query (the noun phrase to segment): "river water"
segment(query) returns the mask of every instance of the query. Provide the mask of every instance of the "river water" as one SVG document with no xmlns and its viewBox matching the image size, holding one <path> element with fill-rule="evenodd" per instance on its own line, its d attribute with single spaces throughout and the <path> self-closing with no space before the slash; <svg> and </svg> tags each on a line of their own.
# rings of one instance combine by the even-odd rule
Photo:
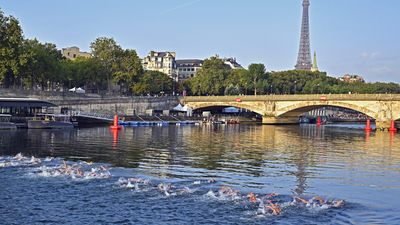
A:
<svg viewBox="0 0 400 225">
<path fill-rule="evenodd" d="M 290 126 L 220 125 L 216 126 L 193 126 L 143 127 L 126 128 L 114 134 L 106 127 L 65 130 L 32 130 L 0 131 L 0 224 L 271 224 L 400 224 L 400 135 L 381 132 L 367 134 L 355 126 L 327 126 L 317 127 L 313 125 Z M 82 169 L 85 175 L 81 177 L 59 173 L 65 160 L 65 165 Z M 293 201 L 294 196 L 309 200 L 315 196 L 320 196 L 328 202 L 324 204 L 305 204 Z M 264 207 L 272 202 L 279 205 L 283 212 L 276 216 Z M 251 191 L 260 199 L 253 203 L 246 196 Z M 330 205 L 333 200 L 344 200 L 345 204 L 337 207 Z M 221 190 L 221 186 L 235 191 L 230 195 Z M 30 156 L 40 158 L 41 162 L 31 163 Z M 28 158 L 13 158 L 18 152 Z M 264 197 L 275 192 L 276 196 Z M 95 175 L 86 177 L 92 171 Z"/>
</svg>

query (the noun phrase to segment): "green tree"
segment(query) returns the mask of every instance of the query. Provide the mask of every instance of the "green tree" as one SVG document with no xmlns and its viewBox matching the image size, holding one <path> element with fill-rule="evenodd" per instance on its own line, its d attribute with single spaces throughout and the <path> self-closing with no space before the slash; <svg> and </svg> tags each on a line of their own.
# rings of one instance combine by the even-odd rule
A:
<svg viewBox="0 0 400 225">
<path fill-rule="evenodd" d="M 122 92 L 126 94 L 130 93 L 132 84 L 139 81 L 140 78 L 143 74 L 143 70 L 140 58 L 138 56 L 135 50 L 126 49 L 123 53 L 118 62 L 118 67 L 117 71 L 114 72 L 113 77 L 114 81 L 119 85 L 120 85 Z"/>
<path fill-rule="evenodd" d="M 107 76 L 108 91 L 111 91 L 112 87 L 113 74 L 117 72 L 119 67 L 119 61 L 123 55 L 123 50 L 116 42 L 113 38 L 99 37 L 95 41 L 91 43 L 90 47 L 94 58 L 100 61 L 100 62 L 107 71 L 106 78 Z"/>
<path fill-rule="evenodd" d="M 204 94 L 213 95 L 223 95 L 225 88 L 225 80 L 228 76 L 230 72 L 230 68 L 224 64 L 223 60 L 217 57 L 212 57 L 205 60 L 201 69 L 198 71 L 196 76 L 190 79 L 190 83 L 189 85 L 192 91 L 192 93 L 200 95 Z"/>
<path fill-rule="evenodd" d="M 248 71 L 249 75 L 252 82 L 253 87 L 254 91 L 254 95 L 257 95 L 257 89 L 263 87 L 260 87 L 260 83 L 261 84 L 259 81 L 266 78 L 266 73 L 265 66 L 262 64 L 251 64 L 250 66 L 249 64 Z"/>
<path fill-rule="evenodd" d="M 56 48 L 55 44 L 47 43 L 43 44 L 35 39 L 30 40 L 24 40 L 22 48 L 25 54 L 27 64 L 21 67 L 20 73 L 25 85 L 32 88 L 35 84 L 39 84 L 43 88 L 52 88 L 55 83 L 62 81 L 63 78 L 60 75 L 61 64 L 62 57 L 60 52 Z"/>
<path fill-rule="evenodd" d="M 18 81 L 17 77 L 21 68 L 26 62 L 24 54 L 22 54 L 21 49 L 22 44 L 23 40 L 23 35 L 22 30 L 17 19 L 12 16 L 5 16 L 3 12 L 0 9 L 0 83 L 4 84 L 7 88 L 11 85 L 16 85 L 17 81 Z"/>
<path fill-rule="evenodd" d="M 137 83 L 133 84 L 132 89 L 133 93 L 138 94 L 136 95 L 141 95 L 152 94 L 150 95 L 166 93 L 167 94 L 171 94 L 173 89 L 173 79 L 171 78 L 167 75 L 161 72 L 155 71 L 146 71 L 144 74 Z"/>
<path fill-rule="evenodd" d="M 245 69 L 233 69 L 235 70 L 231 70 L 229 75 L 227 79 L 226 80 L 225 85 L 227 88 L 231 86 L 237 86 L 239 91 L 239 94 L 247 94 L 247 92 L 251 87 L 252 81 L 247 70 Z"/>
<path fill-rule="evenodd" d="M 62 74 L 63 78 L 64 86 L 69 88 L 76 87 L 85 87 L 86 90 L 90 92 L 99 93 L 107 88 L 107 76 L 106 78 L 107 71 L 103 66 L 97 59 L 93 58 L 87 58 L 79 57 L 74 60 L 68 60 L 66 59 L 62 61 Z"/>
</svg>

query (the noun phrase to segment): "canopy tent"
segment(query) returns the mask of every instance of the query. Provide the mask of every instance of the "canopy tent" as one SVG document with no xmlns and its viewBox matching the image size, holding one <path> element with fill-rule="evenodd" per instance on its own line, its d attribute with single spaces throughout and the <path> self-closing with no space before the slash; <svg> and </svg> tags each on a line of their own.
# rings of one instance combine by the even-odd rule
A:
<svg viewBox="0 0 400 225">
<path fill-rule="evenodd" d="M 85 90 L 79 87 L 78 88 L 74 87 L 74 88 L 69 89 L 69 92 L 72 92 L 84 94 L 85 92 Z"/>
<path fill-rule="evenodd" d="M 77 93 L 81 93 L 84 94 L 85 92 L 85 90 L 79 87 L 78 87 L 75 92 Z"/>
<path fill-rule="evenodd" d="M 172 109 L 175 111 L 179 111 L 183 112 L 187 111 L 187 107 L 186 106 L 184 107 L 180 104 L 177 105 L 177 106 Z"/>
<path fill-rule="evenodd" d="M 182 111 L 187 112 L 188 111 L 188 107 L 185 105 L 182 109 Z"/>
</svg>

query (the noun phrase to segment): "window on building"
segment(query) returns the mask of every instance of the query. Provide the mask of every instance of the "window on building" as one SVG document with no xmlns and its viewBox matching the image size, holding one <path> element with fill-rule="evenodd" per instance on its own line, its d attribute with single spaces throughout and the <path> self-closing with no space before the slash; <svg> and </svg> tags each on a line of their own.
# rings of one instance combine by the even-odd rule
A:
<svg viewBox="0 0 400 225">
<path fill-rule="evenodd" d="M 70 56 L 70 53 L 68 51 L 67 55 Z"/>
<path fill-rule="evenodd" d="M 73 54 L 73 58 L 76 58 L 76 54 Z"/>
</svg>

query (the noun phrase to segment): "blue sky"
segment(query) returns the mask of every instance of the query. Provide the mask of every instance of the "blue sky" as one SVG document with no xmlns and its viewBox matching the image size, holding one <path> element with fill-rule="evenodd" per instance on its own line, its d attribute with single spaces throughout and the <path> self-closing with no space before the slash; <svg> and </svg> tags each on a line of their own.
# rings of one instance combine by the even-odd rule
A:
<svg viewBox="0 0 400 225">
<path fill-rule="evenodd" d="M 19 19 L 23 28 L 25 37 L 30 38 L 37 37 L 40 41 L 54 43 L 59 47 L 77 46 L 88 52 L 90 43 L 98 36 L 113 37 L 122 47 L 135 49 L 142 58 L 151 50 L 166 51 L 177 51 L 177 59 L 190 58 L 205 58 L 217 54 L 222 57 L 236 57 L 239 63 L 245 66 L 251 63 L 264 63 L 268 70 L 275 71 L 293 69 L 296 62 L 299 40 L 302 8 L 300 0 L 154 0 L 148 1 L 140 0 L 57 0 L 0 0 L 0 7 L 7 15 L 11 14 Z M 312 51 L 317 50 L 319 68 L 333 76 L 339 76 L 346 73 L 363 75 L 367 81 L 387 81 L 400 82 L 400 0 L 311 0 L 310 14 L 311 44 Z"/>
</svg>

